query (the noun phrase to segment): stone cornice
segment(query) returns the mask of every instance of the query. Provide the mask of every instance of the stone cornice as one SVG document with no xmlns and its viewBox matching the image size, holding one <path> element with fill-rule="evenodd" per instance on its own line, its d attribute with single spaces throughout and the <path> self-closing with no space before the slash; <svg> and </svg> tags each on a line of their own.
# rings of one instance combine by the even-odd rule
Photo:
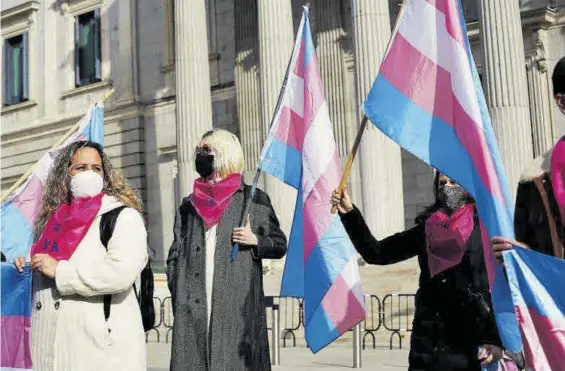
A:
<svg viewBox="0 0 565 371">
<path fill-rule="evenodd" d="M 0 137 L 1 145 L 12 145 L 50 136 L 63 136 L 69 128 L 84 116 L 86 112 L 79 115 L 74 114 L 68 115 L 54 119 L 42 121 L 30 128 L 20 130 L 16 130 L 9 133 L 3 134 Z M 138 117 L 143 116 L 145 108 L 141 103 L 134 103 L 126 106 L 112 107 L 106 107 L 104 118 L 105 123 L 111 123 Z"/>
<path fill-rule="evenodd" d="M 545 29 L 552 26 L 557 25 L 564 22 L 565 20 L 563 12 L 561 12 L 548 8 L 539 8 L 521 12 L 522 24 L 522 29 Z"/>
<path fill-rule="evenodd" d="M 33 12 L 38 10 L 40 6 L 40 2 L 36 0 L 32 0 L 24 3 L 15 7 L 10 8 L 1 12 L 1 19 L 2 23 L 6 22 L 14 18 L 26 18 L 30 16 Z"/>
<path fill-rule="evenodd" d="M 565 11 L 559 11 L 548 8 L 540 8 L 521 12 L 522 26 L 522 30 L 539 29 L 544 29 L 565 24 Z M 468 35 L 470 42 L 479 42 L 480 25 L 478 20 L 467 24 Z"/>
</svg>

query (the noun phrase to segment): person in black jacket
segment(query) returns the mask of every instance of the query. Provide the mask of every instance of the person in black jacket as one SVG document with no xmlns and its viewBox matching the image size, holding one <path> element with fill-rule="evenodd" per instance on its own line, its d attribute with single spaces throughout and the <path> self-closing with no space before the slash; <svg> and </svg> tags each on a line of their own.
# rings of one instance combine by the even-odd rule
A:
<svg viewBox="0 0 565 371">
<path fill-rule="evenodd" d="M 386 265 L 397 263 L 417 256 L 421 271 L 417 294 L 409 360 L 409 370 L 480 370 L 481 366 L 498 361 L 504 356 L 492 308 L 487 274 L 484 260 L 480 227 L 473 200 L 464 190 L 444 175 L 437 173 L 434 182 L 435 203 L 418 216 L 414 227 L 379 241 L 372 235 L 360 212 L 352 203 L 345 189 L 341 195 L 335 190 L 331 203 L 338 208 L 343 224 L 355 248 L 369 264 Z"/>
<path fill-rule="evenodd" d="M 563 180 L 559 181 L 553 176 L 563 176 L 562 159 L 565 155 L 562 143 L 565 139 L 563 136 L 554 148 L 535 159 L 531 165 L 523 173 L 518 186 L 514 219 L 516 241 L 495 236 L 492 241 L 495 255 L 502 264 L 502 252 L 512 248 L 512 245 L 519 245 L 542 253 L 560 258 L 564 257 L 563 247 L 565 243 L 565 221 L 556 194 L 563 193 Z M 554 98 L 560 111 L 565 115 L 565 56 L 556 65 L 553 72 L 552 79 Z"/>
</svg>

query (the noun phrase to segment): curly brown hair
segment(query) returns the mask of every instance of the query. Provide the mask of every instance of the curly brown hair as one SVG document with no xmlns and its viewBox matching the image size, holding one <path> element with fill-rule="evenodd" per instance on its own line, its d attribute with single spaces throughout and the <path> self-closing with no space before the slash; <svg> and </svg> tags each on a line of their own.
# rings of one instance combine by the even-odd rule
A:
<svg viewBox="0 0 565 371">
<path fill-rule="evenodd" d="M 104 185 L 103 192 L 116 197 L 127 207 L 133 208 L 142 214 L 142 201 L 137 191 L 130 187 L 127 183 L 121 172 L 114 169 L 110 161 L 99 144 L 88 141 L 75 142 L 60 150 L 55 160 L 46 182 L 39 212 L 35 223 L 34 234 L 34 240 L 37 240 L 41 235 L 46 224 L 49 219 L 62 203 L 71 201 L 71 198 L 69 169 L 72 164 L 72 158 L 79 149 L 90 148 L 96 149 L 102 160 L 103 171 L 104 175 Z"/>
</svg>

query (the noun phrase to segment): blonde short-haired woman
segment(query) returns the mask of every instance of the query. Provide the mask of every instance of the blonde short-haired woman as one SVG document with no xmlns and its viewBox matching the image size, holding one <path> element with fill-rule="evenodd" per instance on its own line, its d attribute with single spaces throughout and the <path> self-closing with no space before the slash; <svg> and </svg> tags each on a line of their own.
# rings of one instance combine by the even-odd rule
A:
<svg viewBox="0 0 565 371">
<path fill-rule="evenodd" d="M 201 178 L 195 179 L 193 193 L 184 199 L 176 217 L 174 229 L 174 240 L 169 252 L 167 263 L 167 277 L 173 303 L 174 316 L 171 371 L 199 370 L 256 370 L 267 371 L 271 369 L 269 355 L 263 286 L 262 259 L 280 259 L 286 254 L 286 238 L 281 229 L 269 198 L 264 192 L 257 190 L 244 228 L 238 228 L 250 189 L 243 181 L 244 159 L 242 148 L 236 135 L 223 130 L 214 130 L 204 134 L 195 151 L 195 167 Z M 240 244 L 240 251 L 235 262 L 231 258 L 233 243 Z"/>
</svg>

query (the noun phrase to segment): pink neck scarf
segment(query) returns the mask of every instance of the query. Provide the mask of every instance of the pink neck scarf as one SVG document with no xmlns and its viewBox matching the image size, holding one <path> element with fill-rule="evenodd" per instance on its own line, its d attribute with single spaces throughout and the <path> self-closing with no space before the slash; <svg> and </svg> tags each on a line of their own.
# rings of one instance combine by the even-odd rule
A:
<svg viewBox="0 0 565 371">
<path fill-rule="evenodd" d="M 39 240 L 32 245 L 31 252 L 32 255 L 43 253 L 51 256 L 56 260 L 69 260 L 80 243 L 83 239 L 99 212 L 104 194 L 100 193 L 99 195 L 89 198 L 73 199 L 71 203 L 63 203 L 49 219 Z"/>
<path fill-rule="evenodd" d="M 559 207 L 561 219 L 561 223 L 565 226 L 565 137 L 562 137 L 557 143 L 552 151 L 550 164 L 551 168 L 551 176 L 552 186 L 555 198 L 556 201 Z"/>
<path fill-rule="evenodd" d="M 193 188 L 193 192 L 190 199 L 197 212 L 205 223 L 207 230 L 217 224 L 230 204 L 233 196 L 241 185 L 242 177 L 240 173 L 235 173 L 216 183 L 211 183 L 202 178 L 195 180 Z"/>
<path fill-rule="evenodd" d="M 459 264 L 463 258 L 466 248 L 467 242 L 474 228 L 474 209 L 473 205 L 467 205 L 454 212 L 451 217 L 439 210 L 427 219 L 425 228 L 428 257 L 428 265 L 431 278 L 442 272 Z"/>
</svg>

